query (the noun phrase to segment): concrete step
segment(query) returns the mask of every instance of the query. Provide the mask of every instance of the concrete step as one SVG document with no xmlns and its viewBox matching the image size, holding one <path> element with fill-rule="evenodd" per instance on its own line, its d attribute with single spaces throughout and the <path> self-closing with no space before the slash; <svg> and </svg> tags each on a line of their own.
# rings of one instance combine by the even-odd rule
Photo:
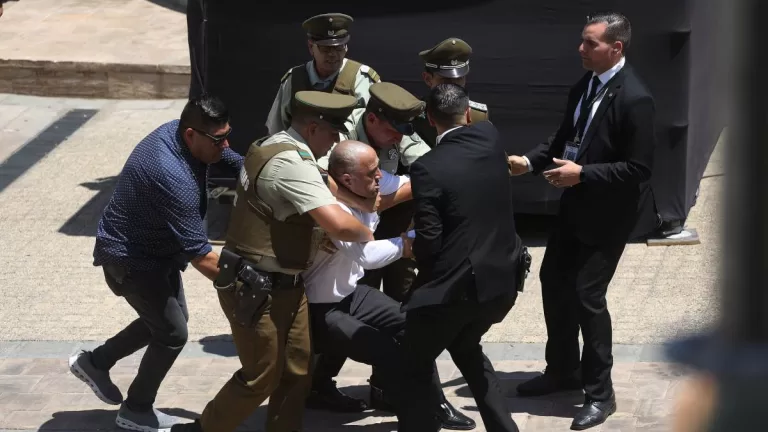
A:
<svg viewBox="0 0 768 432">
<path fill-rule="evenodd" d="M 26 0 L 7 3 L 0 25 L 0 93 L 44 96 L 119 99 L 164 99 L 187 98 L 190 75 L 186 22 L 183 5 L 175 0 Z"/>
</svg>

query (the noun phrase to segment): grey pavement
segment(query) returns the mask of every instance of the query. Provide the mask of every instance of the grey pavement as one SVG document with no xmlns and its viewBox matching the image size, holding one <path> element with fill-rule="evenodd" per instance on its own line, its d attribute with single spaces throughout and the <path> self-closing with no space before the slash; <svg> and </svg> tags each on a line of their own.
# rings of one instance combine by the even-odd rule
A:
<svg viewBox="0 0 768 432">
<path fill-rule="evenodd" d="M 5 59 L 58 62 L 172 65 L 189 67 L 186 18 L 179 1 L 171 0 L 23 0 L 7 3 L 0 27 L 0 59 Z"/>
<path fill-rule="evenodd" d="M 0 430 L 65 430 L 74 432 L 118 430 L 113 426 L 117 408 L 105 405 L 87 387 L 68 372 L 66 358 L 82 349 L 90 349 L 95 343 L 83 342 L 0 342 L 0 414 Z M 605 424 L 592 430 L 599 432 L 614 432 L 665 431 L 669 429 L 670 415 L 674 399 L 680 390 L 685 371 L 663 362 L 658 348 L 646 346 L 617 346 L 613 375 L 617 397 L 618 411 Z M 517 397 L 514 389 L 517 384 L 540 373 L 543 367 L 541 346 L 533 343 L 526 346 L 488 343 L 485 348 L 497 371 L 512 416 L 523 432 L 568 431 L 570 418 L 583 400 L 583 394 L 572 392 L 546 397 L 525 399 Z M 157 397 L 157 407 L 169 413 L 190 419 L 198 417 L 207 403 L 240 366 L 231 343 L 224 339 L 188 344 L 168 374 Z M 355 430 L 377 432 L 396 430 L 396 419 L 389 414 L 377 411 L 369 411 L 359 414 L 338 414 L 309 410 L 305 414 L 305 432 Z M 451 403 L 478 422 L 478 432 L 485 430 L 465 382 L 451 360 L 442 355 L 437 363 L 445 392 Z M 370 367 L 348 360 L 337 381 L 340 387 L 353 396 L 367 398 Z M 117 363 L 111 371 L 113 381 L 125 392 L 132 381 L 143 350 Z M 262 431 L 265 409 L 263 404 L 239 430 L 244 431 Z"/>
</svg>

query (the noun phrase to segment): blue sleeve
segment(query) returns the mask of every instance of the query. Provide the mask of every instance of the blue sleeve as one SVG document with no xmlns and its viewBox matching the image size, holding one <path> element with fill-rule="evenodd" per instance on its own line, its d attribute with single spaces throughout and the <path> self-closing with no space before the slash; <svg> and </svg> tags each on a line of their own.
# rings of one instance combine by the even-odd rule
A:
<svg viewBox="0 0 768 432">
<path fill-rule="evenodd" d="M 183 253 L 191 260 L 199 256 L 203 256 L 212 251 L 200 212 L 200 191 L 196 184 L 167 169 L 161 171 L 158 177 L 154 178 L 151 187 L 151 202 L 158 211 L 177 240 Z"/>
<path fill-rule="evenodd" d="M 221 159 L 218 165 L 222 165 L 229 169 L 236 176 L 240 171 L 242 167 L 244 160 L 243 156 L 242 156 L 230 148 L 229 147 L 223 150 Z"/>
</svg>

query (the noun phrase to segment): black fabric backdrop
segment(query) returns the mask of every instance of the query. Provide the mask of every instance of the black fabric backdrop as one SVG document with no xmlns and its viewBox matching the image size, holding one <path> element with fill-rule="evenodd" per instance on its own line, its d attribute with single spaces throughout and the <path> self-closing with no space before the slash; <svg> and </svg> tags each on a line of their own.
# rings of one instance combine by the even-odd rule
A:
<svg viewBox="0 0 768 432">
<path fill-rule="evenodd" d="M 652 90 L 657 103 L 659 144 L 653 181 L 654 198 L 643 204 L 646 223 L 659 213 L 665 221 L 684 221 L 694 200 L 699 181 L 723 124 L 720 110 L 709 88 L 716 84 L 717 71 L 704 65 L 712 62 L 712 42 L 718 39 L 716 0 L 648 0 L 642 1 L 506 0 L 421 2 L 397 0 L 372 4 L 366 3 L 281 1 L 272 13 L 250 2 L 230 0 L 189 0 L 188 18 L 193 75 L 191 94 L 197 94 L 202 86 L 225 101 L 231 109 L 232 146 L 243 154 L 251 142 L 267 133 L 264 124 L 282 76 L 290 67 L 308 61 L 309 55 L 300 22 L 313 15 L 333 11 L 345 12 L 355 18 L 348 57 L 372 66 L 385 80 L 397 83 L 420 97 L 427 89 L 421 78 L 423 67 L 417 53 L 448 37 L 461 37 L 474 48 L 467 87 L 473 100 L 489 105 L 491 119 L 500 131 L 509 154 L 521 154 L 546 138 L 556 129 L 563 115 L 568 88 L 584 73 L 577 54 L 581 30 L 588 14 L 609 9 L 623 12 L 633 23 L 633 40 L 626 56 Z M 521 213 L 550 214 L 556 212 L 560 192 L 540 178 L 528 175 L 512 179 L 516 210 Z M 698 56 L 692 68 L 691 48 Z M 206 26 L 201 25 L 203 13 L 207 16 Z M 693 107 L 689 114 L 689 99 Z"/>
</svg>

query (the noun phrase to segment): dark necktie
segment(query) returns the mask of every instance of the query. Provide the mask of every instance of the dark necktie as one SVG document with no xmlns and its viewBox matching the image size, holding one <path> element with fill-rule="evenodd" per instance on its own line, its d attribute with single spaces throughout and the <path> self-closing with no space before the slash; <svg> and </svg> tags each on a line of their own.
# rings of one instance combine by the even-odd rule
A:
<svg viewBox="0 0 768 432">
<path fill-rule="evenodd" d="M 592 80 L 591 87 L 588 97 L 582 101 L 579 118 L 577 124 L 577 135 L 580 139 L 585 132 L 587 120 L 590 112 L 591 112 L 591 108 L 590 104 L 595 97 L 597 92 L 597 88 L 600 83 L 598 76 L 594 76 Z"/>
</svg>

